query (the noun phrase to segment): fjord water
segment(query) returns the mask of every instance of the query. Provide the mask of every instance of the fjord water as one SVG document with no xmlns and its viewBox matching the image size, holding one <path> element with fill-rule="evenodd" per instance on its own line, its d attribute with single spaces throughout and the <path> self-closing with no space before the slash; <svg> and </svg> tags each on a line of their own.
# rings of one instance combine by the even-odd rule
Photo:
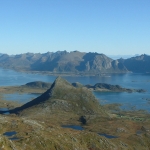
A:
<svg viewBox="0 0 150 150">
<path fill-rule="evenodd" d="M 20 72 L 12 71 L 14 70 L 4 69 L 0 68 L 0 86 L 8 86 L 23 85 L 29 82 L 35 81 L 39 81 L 52 82 L 54 81 L 56 77 L 54 76 L 43 75 L 37 74 L 33 74 Z"/>
<path fill-rule="evenodd" d="M 93 85 L 97 83 L 105 83 L 117 85 L 116 84 L 126 88 L 143 89 L 147 91 L 144 93 L 131 93 L 121 92 L 123 93 L 117 92 L 94 92 L 94 94 L 99 100 L 101 104 L 116 103 L 120 103 L 124 105 L 120 108 L 127 109 L 141 109 L 148 110 L 150 113 L 150 74 L 139 74 L 130 73 L 126 74 L 112 74 L 100 76 L 64 76 L 63 78 L 72 83 L 73 82 L 79 82 L 83 84 L 89 84 Z M 21 85 L 25 84 L 29 82 L 36 81 L 53 82 L 57 76 L 47 75 L 18 72 L 12 70 L 4 69 L 0 68 L 0 86 L 10 86 Z M 28 97 L 27 97 L 27 98 L 31 99 Z"/>
<path fill-rule="evenodd" d="M 24 94 L 20 93 L 22 94 L 18 93 L 15 93 L 11 94 L 5 94 L 3 95 L 3 99 L 10 101 L 18 101 L 18 102 L 23 104 L 29 102 L 31 100 L 32 100 L 37 97 L 41 95 L 42 94 L 34 93 L 30 93 L 32 94 L 26 93 Z"/>
</svg>

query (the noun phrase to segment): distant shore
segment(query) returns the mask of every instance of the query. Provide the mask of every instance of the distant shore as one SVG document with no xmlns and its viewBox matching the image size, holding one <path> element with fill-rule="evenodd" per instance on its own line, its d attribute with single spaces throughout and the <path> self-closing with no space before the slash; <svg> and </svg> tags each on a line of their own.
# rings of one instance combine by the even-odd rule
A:
<svg viewBox="0 0 150 150">
<path fill-rule="evenodd" d="M 124 74 L 133 73 L 129 71 L 127 72 L 113 73 L 105 72 L 107 73 L 102 73 L 94 72 L 96 73 L 90 72 L 92 73 L 82 72 L 57 72 L 45 71 L 41 71 L 25 70 L 13 68 L 0 67 L 0 68 L 4 69 L 11 70 L 18 72 L 33 74 L 40 74 L 45 75 L 60 76 L 94 76 L 107 77 L 111 77 L 111 75 L 116 74 Z"/>
</svg>

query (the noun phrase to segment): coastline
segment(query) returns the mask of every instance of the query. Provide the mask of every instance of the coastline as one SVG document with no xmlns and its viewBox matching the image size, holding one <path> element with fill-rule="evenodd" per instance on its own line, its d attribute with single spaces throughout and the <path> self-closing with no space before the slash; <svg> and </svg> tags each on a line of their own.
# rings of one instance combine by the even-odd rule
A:
<svg viewBox="0 0 150 150">
<path fill-rule="evenodd" d="M 8 68 L 0 66 L 0 68 L 8 70 L 10 70 L 18 72 L 33 74 L 49 75 L 56 76 L 94 76 L 107 77 L 111 77 L 111 75 L 120 74 L 127 74 L 134 73 L 129 71 L 127 72 L 106 72 L 102 73 L 94 72 L 96 73 L 90 72 L 92 73 L 84 72 L 59 72 L 43 71 L 38 71 L 28 70 L 24 70 L 13 68 Z"/>
</svg>

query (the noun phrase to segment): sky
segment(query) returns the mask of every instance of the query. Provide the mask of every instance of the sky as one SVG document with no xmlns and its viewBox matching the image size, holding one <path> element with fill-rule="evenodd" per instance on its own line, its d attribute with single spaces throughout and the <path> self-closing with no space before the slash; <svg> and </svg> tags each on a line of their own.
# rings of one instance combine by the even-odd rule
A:
<svg viewBox="0 0 150 150">
<path fill-rule="evenodd" d="M 67 50 L 68 52 L 76 50 L 83 52 L 93 52 L 102 53 L 108 55 L 125 55 L 146 54 L 150 54 L 150 0 L 0 0 L 0 53 L 17 54 L 29 52 L 38 53 L 45 53 L 49 51 L 52 52 Z"/>
</svg>

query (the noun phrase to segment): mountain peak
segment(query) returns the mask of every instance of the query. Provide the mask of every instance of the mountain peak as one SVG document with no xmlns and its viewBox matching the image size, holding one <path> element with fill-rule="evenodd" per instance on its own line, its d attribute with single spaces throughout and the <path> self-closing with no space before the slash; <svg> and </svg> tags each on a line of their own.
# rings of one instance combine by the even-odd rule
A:
<svg viewBox="0 0 150 150">
<path fill-rule="evenodd" d="M 94 96 L 91 91 L 90 91 L 86 88 L 77 88 L 64 79 L 58 76 L 50 88 L 44 93 L 40 96 L 33 100 L 27 103 L 22 106 L 11 111 L 9 112 L 12 113 L 19 113 L 27 115 L 28 114 L 33 115 L 31 114 L 35 115 L 39 114 L 43 112 L 44 114 L 45 112 L 49 113 L 53 111 L 66 111 L 82 113 L 89 114 L 94 114 L 100 111 L 100 106 L 98 102 Z"/>
<path fill-rule="evenodd" d="M 64 88 L 68 87 L 70 87 L 68 88 L 73 87 L 68 81 L 59 76 L 58 76 L 53 83 L 50 89 L 48 90 L 51 90 L 55 88 Z"/>
<path fill-rule="evenodd" d="M 71 85 L 68 81 L 59 76 L 55 79 L 54 83 L 57 84 L 67 84 Z"/>
</svg>

